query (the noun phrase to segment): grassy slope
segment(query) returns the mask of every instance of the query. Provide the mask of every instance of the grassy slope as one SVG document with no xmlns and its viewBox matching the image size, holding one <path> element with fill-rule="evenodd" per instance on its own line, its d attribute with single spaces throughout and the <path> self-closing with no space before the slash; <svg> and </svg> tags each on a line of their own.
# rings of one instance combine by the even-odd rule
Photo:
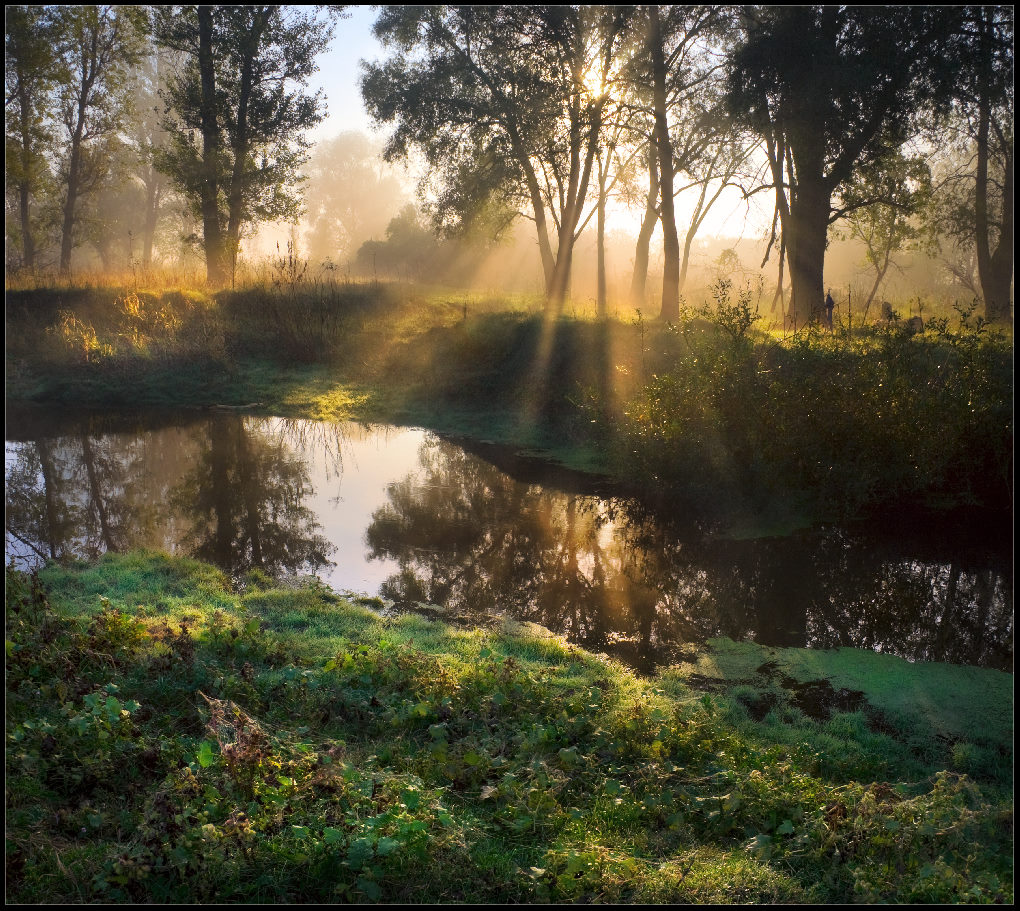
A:
<svg viewBox="0 0 1020 911">
<path fill-rule="evenodd" d="M 9 901 L 592 901 L 707 902 L 1012 900 L 1011 677 L 998 672 L 932 668 L 854 652 L 804 653 L 717 641 L 695 661 L 649 681 L 535 628 L 509 624 L 470 632 L 409 615 L 386 619 L 317 588 L 276 588 L 256 575 L 238 592 L 211 566 L 145 553 L 107 556 L 93 566 L 46 567 L 35 590 L 24 576 L 7 576 L 7 897 Z M 800 684 L 828 674 L 852 703 L 816 721 L 801 709 L 819 709 Z"/>
<path fill-rule="evenodd" d="M 243 407 L 262 413 L 329 420 L 360 419 L 412 424 L 535 450 L 567 465 L 636 482 L 637 493 L 666 498 L 732 526 L 795 525 L 811 518 L 856 515 L 871 508 L 921 502 L 941 508 L 977 504 L 998 509 L 1010 501 L 1012 353 L 1008 335 L 951 327 L 949 319 L 929 319 L 925 333 L 915 337 L 896 326 L 835 334 L 807 331 L 785 341 L 753 328 L 752 311 L 723 300 L 700 316 L 687 312 L 676 331 L 638 320 L 597 322 L 569 317 L 546 323 L 533 302 L 376 285 L 299 285 L 288 289 L 252 288 L 209 296 L 185 290 L 129 293 L 122 289 L 42 289 L 8 293 L 7 400 L 103 407 Z"/>
</svg>

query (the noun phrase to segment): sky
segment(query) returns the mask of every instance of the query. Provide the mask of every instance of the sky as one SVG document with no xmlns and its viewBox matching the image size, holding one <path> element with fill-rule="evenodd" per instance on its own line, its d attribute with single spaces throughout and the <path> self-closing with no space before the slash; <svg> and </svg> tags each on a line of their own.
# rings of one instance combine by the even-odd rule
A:
<svg viewBox="0 0 1020 911">
<path fill-rule="evenodd" d="M 331 45 L 318 57 L 320 69 L 311 82 L 312 87 L 323 89 L 328 101 L 328 118 L 309 134 L 314 141 L 330 138 L 342 132 L 355 130 L 377 135 L 385 135 L 385 131 L 377 132 L 363 106 L 358 83 L 361 59 L 372 61 L 382 59 L 385 55 L 382 47 L 372 33 L 372 27 L 377 15 L 375 8 L 368 6 L 357 6 L 349 9 L 350 17 L 337 22 Z"/>
<path fill-rule="evenodd" d="M 384 138 L 388 132 L 385 127 L 376 127 L 364 108 L 358 83 L 361 60 L 376 61 L 386 57 L 386 51 L 371 32 L 378 13 L 375 6 L 354 6 L 349 9 L 349 17 L 338 22 L 330 45 L 319 57 L 319 71 L 310 82 L 310 87 L 323 90 L 328 103 L 328 117 L 308 135 L 314 141 L 325 140 L 343 132 L 353 130 Z M 748 206 L 736 191 L 728 191 L 716 204 L 703 225 L 699 236 L 760 237 L 767 229 L 771 221 L 772 195 L 767 193 L 761 194 Z M 628 212 L 618 208 L 608 227 L 637 233 L 641 213 L 635 210 Z M 678 227 L 682 234 L 685 229 L 686 198 L 681 194 L 677 204 Z M 413 176 L 408 182 L 411 187 L 417 182 Z"/>
</svg>

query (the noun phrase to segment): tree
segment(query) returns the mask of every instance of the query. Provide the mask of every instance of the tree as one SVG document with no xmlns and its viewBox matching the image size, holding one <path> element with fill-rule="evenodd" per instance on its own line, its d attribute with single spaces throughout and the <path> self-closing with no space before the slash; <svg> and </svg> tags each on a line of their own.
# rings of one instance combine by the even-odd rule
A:
<svg viewBox="0 0 1020 911">
<path fill-rule="evenodd" d="M 694 239 L 712 208 L 727 187 L 739 187 L 738 178 L 753 149 L 733 127 L 729 120 L 718 107 L 703 111 L 696 111 L 697 124 L 686 133 L 686 142 L 674 146 L 680 151 L 675 160 L 692 179 L 688 185 L 676 189 L 677 194 L 690 190 L 697 191 L 697 196 L 684 239 L 677 286 L 678 293 L 682 292 L 686 281 Z"/>
<path fill-rule="evenodd" d="M 789 265 L 792 290 L 791 309 L 795 322 L 802 325 L 815 317 L 823 299 L 823 270 L 828 225 L 847 210 L 833 205 L 833 199 L 864 165 L 881 159 L 900 146 L 917 129 L 920 113 L 947 105 L 953 72 L 946 53 L 960 18 L 958 8 L 894 6 L 890 7 L 748 7 L 741 13 L 743 40 L 730 59 L 728 102 L 736 117 L 765 140 Z"/>
<path fill-rule="evenodd" d="M 418 212 L 412 204 L 406 204 L 395 217 L 391 219 L 385 231 L 386 241 L 368 240 L 359 247 L 356 257 L 357 267 L 361 273 L 375 277 L 381 274 L 392 276 L 412 275 L 421 278 L 423 266 L 428 268 L 427 275 L 433 280 L 442 274 L 444 265 L 450 258 L 449 251 L 434 233 L 421 223 Z"/>
<path fill-rule="evenodd" d="M 184 62 L 166 90 L 171 110 L 163 125 L 171 137 L 167 149 L 157 155 L 158 164 L 190 201 L 201 219 L 208 280 L 215 285 L 223 284 L 235 264 L 242 233 L 260 222 L 296 217 L 301 207 L 296 187 L 309 143 L 303 133 L 323 120 L 326 112 L 321 92 L 309 96 L 304 89 L 316 68 L 315 57 L 330 41 L 340 7 L 330 7 L 325 18 L 316 10 L 270 6 L 164 6 L 156 12 L 156 34 L 160 44 L 181 54 Z M 197 131 L 201 147 L 194 140 Z"/>
<path fill-rule="evenodd" d="M 659 211 L 657 203 L 659 191 L 658 164 L 658 156 L 655 143 L 650 140 L 645 145 L 645 154 L 647 163 L 648 187 L 644 202 L 644 210 L 635 247 L 634 263 L 630 291 L 631 302 L 636 307 L 644 306 L 648 271 L 650 242 L 659 216 Z"/>
<path fill-rule="evenodd" d="M 369 112 L 378 122 L 396 124 L 385 153 L 390 160 L 408 155 L 413 147 L 422 151 L 430 173 L 422 189 L 435 188 L 434 220 L 442 227 L 472 228 L 480 220 L 505 229 L 517 212 L 528 205 L 536 227 L 550 309 L 557 311 L 567 295 L 572 255 L 597 154 L 608 95 L 591 90 L 609 70 L 622 30 L 622 13 L 614 8 L 514 6 L 466 7 L 386 7 L 381 12 L 374 31 L 394 53 L 382 64 L 366 64 L 361 89 Z"/>
<path fill-rule="evenodd" d="M 5 15 L 5 140 L 7 185 L 15 190 L 18 202 L 18 224 L 20 228 L 21 264 L 26 270 L 36 267 L 36 245 L 31 202 L 49 173 L 44 149 L 52 137 L 47 122 L 50 116 L 51 91 L 61 75 L 60 59 L 57 53 L 57 29 L 52 9 L 40 6 L 8 6 Z"/>
<path fill-rule="evenodd" d="M 140 62 L 134 74 L 133 90 L 135 97 L 134 115 L 128 124 L 127 140 L 135 154 L 134 175 L 143 188 L 144 200 L 142 207 L 143 215 L 140 234 L 140 263 L 146 268 L 151 265 L 157 228 L 169 188 L 167 178 L 155 165 L 159 151 L 166 146 L 168 138 L 163 126 L 163 106 L 160 99 L 161 92 L 165 92 L 171 63 L 166 51 L 153 45 Z"/>
<path fill-rule="evenodd" d="M 1010 292 L 1013 270 L 1014 211 L 1013 192 L 1013 132 L 1014 110 L 1013 85 L 1013 8 L 975 6 L 963 8 L 964 21 L 953 54 L 957 72 L 955 107 L 937 134 L 943 144 L 947 139 L 956 152 L 959 166 L 948 172 L 937 208 L 937 227 L 967 253 L 973 251 L 988 322 L 1010 323 Z"/>
<path fill-rule="evenodd" d="M 307 164 L 307 222 L 309 226 L 306 241 L 309 258 L 323 260 L 350 257 L 364 241 L 381 236 L 390 220 L 401 208 L 406 199 L 402 185 L 381 160 L 382 143 L 358 132 L 346 132 L 317 144 Z"/>
<path fill-rule="evenodd" d="M 843 194 L 842 201 L 850 210 L 847 220 L 848 235 L 865 244 L 867 262 L 875 269 L 875 279 L 863 304 L 865 315 L 892 263 L 892 256 L 920 239 L 922 232 L 917 222 L 917 213 L 923 209 L 930 194 L 930 175 L 926 161 L 897 153 L 860 172 L 856 181 Z"/>
<path fill-rule="evenodd" d="M 144 188 L 135 177 L 139 162 L 134 149 L 117 137 L 112 137 L 102 146 L 102 156 L 95 156 L 89 172 L 89 206 L 83 206 L 80 214 L 76 219 L 76 244 L 89 243 L 94 247 L 100 258 L 103 269 L 109 271 L 116 267 L 130 266 L 136 254 L 135 241 L 143 235 L 146 218 L 146 198 Z"/>
<path fill-rule="evenodd" d="M 123 94 L 130 68 L 137 62 L 142 48 L 142 37 L 147 25 L 146 15 L 142 7 L 82 6 L 58 6 L 54 13 L 63 38 L 62 52 L 68 77 L 59 88 L 59 115 L 66 133 L 67 154 L 61 168 L 64 195 L 60 255 L 60 271 L 69 272 L 79 201 L 101 183 L 108 163 L 108 146 L 120 127 L 126 99 Z"/>
<path fill-rule="evenodd" d="M 664 269 L 660 319 L 676 321 L 679 317 L 680 270 L 680 245 L 675 213 L 675 175 L 690 164 L 698 144 L 685 145 L 688 157 L 677 159 L 671 124 L 693 100 L 693 96 L 713 75 L 715 68 L 706 52 L 706 43 L 723 23 L 725 14 L 715 6 L 674 6 L 661 8 L 657 5 L 641 6 L 630 21 L 631 34 L 637 36 L 637 50 L 629 62 L 627 70 L 631 83 L 637 87 L 650 86 L 650 93 L 638 91 L 637 100 L 650 94 L 650 103 L 644 109 L 651 118 L 652 130 L 650 138 L 655 150 L 658 185 L 658 212 L 663 231 Z M 636 264 L 647 263 L 647 249 L 636 256 Z M 636 278 L 631 287 L 636 291 L 644 283 Z M 642 230 L 640 238 L 650 237 L 650 231 Z"/>
</svg>

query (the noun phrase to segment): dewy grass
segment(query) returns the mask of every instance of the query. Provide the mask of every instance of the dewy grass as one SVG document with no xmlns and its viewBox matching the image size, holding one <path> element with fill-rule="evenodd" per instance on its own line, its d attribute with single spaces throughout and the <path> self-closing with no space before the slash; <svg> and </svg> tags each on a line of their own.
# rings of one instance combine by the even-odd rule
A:
<svg viewBox="0 0 1020 911">
<path fill-rule="evenodd" d="M 344 600 L 318 585 L 279 587 L 257 571 L 235 584 L 201 562 L 136 552 L 63 568 L 50 563 L 35 577 L 7 572 L 7 900 L 14 902 L 544 902 L 687 902 L 1012 901 L 1011 727 L 1009 676 L 984 670 L 972 679 L 884 659 L 873 667 L 844 652 L 819 656 L 833 682 L 820 688 L 813 656 L 717 641 L 695 662 L 648 680 L 532 626 L 508 623 L 469 632 L 413 615 L 383 616 Z M 944 716 L 952 744 L 918 734 Z M 981 730 L 960 721 L 991 712 L 998 720 Z"/>
</svg>

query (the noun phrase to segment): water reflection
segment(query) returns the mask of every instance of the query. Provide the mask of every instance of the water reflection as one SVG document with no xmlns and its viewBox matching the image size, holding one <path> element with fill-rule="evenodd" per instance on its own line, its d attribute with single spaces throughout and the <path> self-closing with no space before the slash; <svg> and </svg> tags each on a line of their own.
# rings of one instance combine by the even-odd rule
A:
<svg viewBox="0 0 1020 911">
<path fill-rule="evenodd" d="M 669 657 L 671 647 L 719 634 L 778 646 L 863 647 L 917 658 L 1012 668 L 1012 576 L 1005 554 L 968 554 L 965 561 L 925 562 L 894 551 L 889 543 L 871 542 L 864 533 L 832 528 L 780 538 L 727 542 L 689 534 L 627 502 L 555 491 L 516 481 L 452 443 L 433 438 L 421 447 L 418 469 L 388 488 L 389 502 L 374 513 L 366 534 L 373 557 L 396 559 L 400 569 L 383 583 L 382 594 L 395 600 L 440 603 L 466 614 L 498 611 L 559 630 L 586 647 L 612 651 L 641 667 Z"/>
<path fill-rule="evenodd" d="M 329 564 L 329 554 L 336 548 L 318 531 L 321 527 L 314 513 L 302 502 L 312 486 L 305 462 L 294 450 L 286 424 L 270 430 L 267 421 L 242 421 L 231 415 L 219 414 L 209 419 L 194 466 L 169 494 L 170 513 L 185 520 L 185 529 L 178 542 L 186 552 L 220 566 L 235 575 L 255 567 L 274 574 L 319 571 Z"/>
<path fill-rule="evenodd" d="M 6 528 L 9 555 L 61 559 L 69 557 L 95 558 L 103 552 L 150 546 L 207 560 L 235 575 L 256 567 L 274 575 L 329 568 L 334 545 L 323 535 L 316 515 L 303 502 L 314 489 L 300 447 L 307 444 L 307 430 L 290 422 L 215 414 L 186 426 L 138 434 L 79 433 L 68 436 L 7 444 Z M 329 442 L 320 436 L 320 449 Z"/>
<path fill-rule="evenodd" d="M 538 481 L 532 464 L 522 481 L 455 444 L 418 431 L 377 431 L 207 412 L 142 426 L 74 421 L 48 430 L 44 421 L 8 433 L 6 467 L 6 540 L 8 557 L 28 564 L 48 558 L 95 557 L 105 551 L 148 546 L 207 559 L 235 575 L 256 567 L 271 573 L 317 572 L 337 588 L 372 589 L 395 601 L 439 603 L 469 617 L 499 612 L 542 624 L 589 648 L 611 651 L 638 668 L 668 660 L 683 644 L 719 634 L 777 645 L 869 648 L 921 659 L 1012 668 L 1012 565 L 1007 534 L 978 540 L 976 529 L 913 527 L 879 538 L 874 529 L 824 528 L 784 538 L 738 541 L 711 539 L 673 516 L 669 522 L 624 500 Z"/>
</svg>

